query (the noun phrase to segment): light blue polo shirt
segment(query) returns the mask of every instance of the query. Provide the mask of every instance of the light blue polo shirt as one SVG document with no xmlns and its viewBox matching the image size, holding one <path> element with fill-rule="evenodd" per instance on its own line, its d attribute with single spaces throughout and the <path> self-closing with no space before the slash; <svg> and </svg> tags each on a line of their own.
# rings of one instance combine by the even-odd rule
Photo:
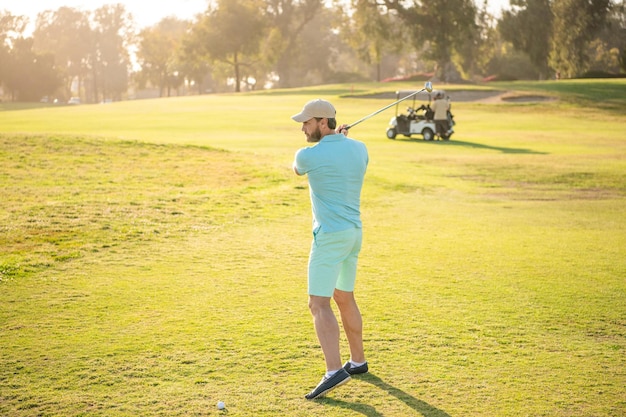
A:
<svg viewBox="0 0 626 417">
<path fill-rule="evenodd" d="M 319 230 L 327 233 L 337 232 L 353 228 L 361 228 L 360 207 L 360 196 L 368 161 L 368 152 L 364 143 L 348 138 L 342 134 L 325 135 L 315 146 L 303 148 L 296 152 L 294 166 L 300 174 L 308 176 L 313 216 L 313 230 L 315 234 Z"/>
</svg>

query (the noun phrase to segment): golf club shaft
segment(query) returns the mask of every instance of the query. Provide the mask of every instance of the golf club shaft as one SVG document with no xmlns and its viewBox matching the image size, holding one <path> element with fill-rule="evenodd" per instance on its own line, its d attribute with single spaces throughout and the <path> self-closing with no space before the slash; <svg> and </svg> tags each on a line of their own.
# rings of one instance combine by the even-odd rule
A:
<svg viewBox="0 0 626 417">
<path fill-rule="evenodd" d="M 346 131 L 347 130 L 368 119 L 395 105 L 420 93 L 428 89 L 424 88 L 423 89 L 410 94 L 409 95 L 390 104 L 380 109 L 375 112 L 370 114 L 355 122 L 345 127 Z"/>
</svg>

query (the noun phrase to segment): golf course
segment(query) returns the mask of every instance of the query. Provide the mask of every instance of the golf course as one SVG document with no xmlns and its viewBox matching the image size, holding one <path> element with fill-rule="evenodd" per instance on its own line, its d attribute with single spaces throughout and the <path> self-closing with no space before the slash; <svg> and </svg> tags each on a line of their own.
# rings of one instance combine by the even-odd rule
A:
<svg viewBox="0 0 626 417">
<path fill-rule="evenodd" d="M 348 135 L 368 145 L 369 163 L 362 195 L 363 242 L 355 293 L 363 318 L 365 348 L 370 370 L 316 401 L 303 398 L 318 383 L 326 368 L 307 305 L 307 263 L 311 240 L 311 211 L 307 178 L 293 175 L 293 153 L 307 144 L 300 124 L 290 119 L 309 99 L 324 98 L 336 105 L 338 123 L 351 123 L 395 101 L 395 91 L 422 88 L 410 83 L 368 83 L 76 105 L 0 103 L 0 417 L 49 416 L 183 416 L 536 417 L 625 417 L 626 411 L 626 79 L 488 83 L 483 85 L 433 85 L 449 94 L 456 123 L 451 141 L 425 141 L 419 136 L 386 138 L 389 119 L 413 103 L 409 99 L 354 127 Z M 342 333 L 342 360 L 350 359 L 346 340 Z"/>
</svg>

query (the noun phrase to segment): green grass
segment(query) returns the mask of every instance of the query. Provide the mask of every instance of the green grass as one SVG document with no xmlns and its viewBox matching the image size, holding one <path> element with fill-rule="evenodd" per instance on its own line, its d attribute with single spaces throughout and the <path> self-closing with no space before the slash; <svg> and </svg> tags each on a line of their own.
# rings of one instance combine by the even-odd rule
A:
<svg viewBox="0 0 626 417">
<path fill-rule="evenodd" d="M 557 97 L 564 101 L 574 104 L 579 107 L 593 109 L 601 109 L 607 111 L 619 112 L 623 113 L 624 99 L 626 96 L 626 80 L 622 79 L 579 79 L 575 80 L 570 80 L 548 81 L 540 83 L 532 82 L 504 82 L 492 83 L 502 88 L 525 91 L 538 92 L 544 92 Z"/>
<path fill-rule="evenodd" d="M 385 100 L 349 98 L 350 92 L 382 91 L 385 85 L 333 86 L 279 92 L 180 98 L 70 107 L 8 108 L 0 116 L 0 415 L 15 416 L 277 416 L 618 416 L 626 413 L 626 211 L 626 96 L 613 98 L 618 109 L 587 107 L 599 90 L 613 89 L 597 82 L 591 91 L 576 87 L 582 98 L 570 99 L 571 91 L 551 91 L 562 99 L 546 103 L 502 104 L 454 103 L 458 131 L 449 143 L 402 138 L 391 142 L 383 134 L 392 109 L 356 127 L 351 134 L 367 143 L 371 160 L 363 195 L 364 243 L 356 292 L 365 321 L 365 342 L 372 372 L 345 385 L 320 401 L 308 402 L 302 397 L 321 377 L 323 362 L 306 305 L 306 265 L 310 236 L 310 210 L 306 179 L 293 175 L 290 168 L 294 151 L 305 144 L 299 125 L 289 119 L 308 99 L 322 94 L 336 102 L 340 122 L 351 122 L 389 103 Z M 549 83 L 535 83 L 518 87 L 541 92 Z M 218 399 L 226 402 L 226 411 L 216 410 Z"/>
</svg>

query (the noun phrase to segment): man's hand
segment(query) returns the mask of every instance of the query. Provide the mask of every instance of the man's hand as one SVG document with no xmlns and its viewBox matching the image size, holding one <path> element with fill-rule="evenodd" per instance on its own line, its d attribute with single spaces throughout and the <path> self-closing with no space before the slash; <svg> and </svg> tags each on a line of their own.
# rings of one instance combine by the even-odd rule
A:
<svg viewBox="0 0 626 417">
<path fill-rule="evenodd" d="M 335 129 L 335 133 L 339 134 L 340 133 L 344 134 L 344 136 L 347 136 L 348 130 L 348 125 L 346 124 L 342 124 Z"/>
</svg>

